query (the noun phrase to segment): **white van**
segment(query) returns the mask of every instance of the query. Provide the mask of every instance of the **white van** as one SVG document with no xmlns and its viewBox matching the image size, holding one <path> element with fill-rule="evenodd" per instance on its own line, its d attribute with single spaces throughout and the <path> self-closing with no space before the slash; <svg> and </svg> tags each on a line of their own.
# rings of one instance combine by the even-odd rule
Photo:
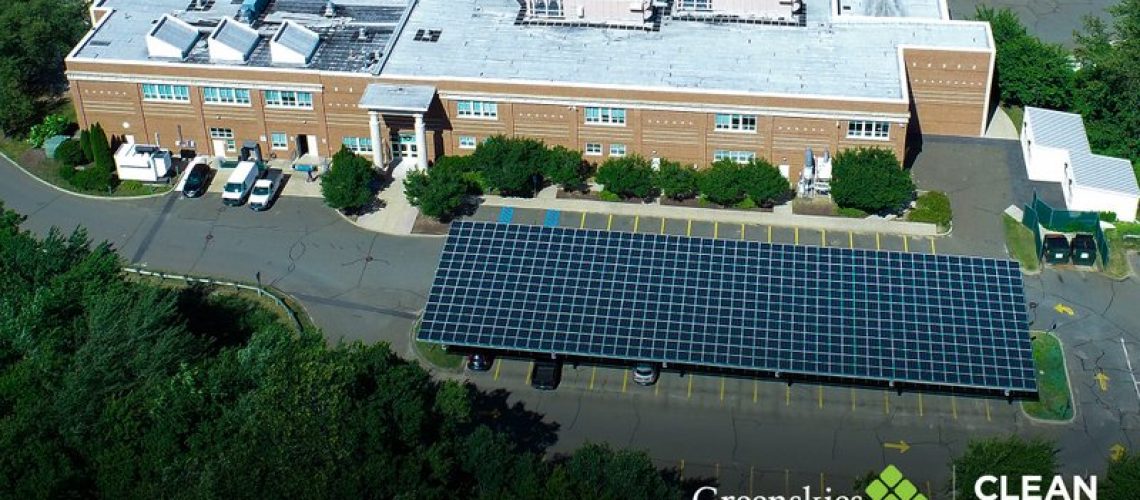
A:
<svg viewBox="0 0 1140 500">
<path fill-rule="evenodd" d="M 244 204 L 261 172 L 257 163 L 253 161 L 247 161 L 239 163 L 231 174 L 224 186 L 222 198 L 224 204 L 232 206 L 238 206 Z"/>
</svg>

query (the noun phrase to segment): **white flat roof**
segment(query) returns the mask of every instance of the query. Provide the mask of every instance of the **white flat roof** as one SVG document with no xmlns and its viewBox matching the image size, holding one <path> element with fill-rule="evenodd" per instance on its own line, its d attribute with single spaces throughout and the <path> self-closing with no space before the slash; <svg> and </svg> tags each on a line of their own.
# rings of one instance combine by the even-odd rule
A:
<svg viewBox="0 0 1140 500">
<path fill-rule="evenodd" d="M 479 79 L 653 88 L 823 96 L 885 100 L 904 98 L 898 49 L 902 45 L 989 50 L 987 24 L 937 20 L 883 18 L 839 23 L 830 22 L 825 0 L 809 0 L 807 27 L 667 20 L 658 31 L 562 26 L 523 26 L 514 24 L 520 10 L 517 0 L 418 0 L 380 75 L 390 77 L 444 79 Z M 419 30 L 441 30 L 437 42 L 416 41 L 412 35 Z M 927 0 L 910 0 L 926 5 Z"/>
<path fill-rule="evenodd" d="M 1130 160 L 1094 154 L 1091 149 L 1082 117 L 1078 114 L 1032 107 L 1025 107 L 1025 119 L 1030 125 L 1033 138 L 1037 145 L 1068 150 L 1074 184 L 1086 187 L 1134 196 L 1140 196 L 1140 190 Z"/>
</svg>

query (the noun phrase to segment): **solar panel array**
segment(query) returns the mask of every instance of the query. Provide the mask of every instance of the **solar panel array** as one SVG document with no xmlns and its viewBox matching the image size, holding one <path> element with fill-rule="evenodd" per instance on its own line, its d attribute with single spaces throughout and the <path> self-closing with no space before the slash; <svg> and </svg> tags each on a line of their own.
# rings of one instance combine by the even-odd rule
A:
<svg viewBox="0 0 1140 500">
<path fill-rule="evenodd" d="M 447 239 L 418 335 L 420 339 L 449 345 L 695 365 L 873 381 L 891 381 L 935 386 L 1037 392 L 1021 275 L 1015 262 L 983 258 L 764 243 L 758 242 L 475 222 L 454 222 Z"/>
</svg>

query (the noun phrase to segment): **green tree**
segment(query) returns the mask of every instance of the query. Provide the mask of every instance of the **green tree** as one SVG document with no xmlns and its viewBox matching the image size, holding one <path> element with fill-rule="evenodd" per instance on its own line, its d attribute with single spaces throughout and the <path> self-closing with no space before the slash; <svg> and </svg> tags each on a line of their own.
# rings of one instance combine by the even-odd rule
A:
<svg viewBox="0 0 1140 500">
<path fill-rule="evenodd" d="M 1005 438 L 993 438 L 974 441 L 970 442 L 965 453 L 952 461 L 952 467 L 955 473 L 954 481 L 948 483 L 957 485 L 957 491 L 953 493 L 959 498 L 974 498 L 974 486 L 977 479 L 985 475 L 1010 477 L 1008 484 L 1012 495 L 1019 496 L 1021 481 L 1015 478 L 1026 475 L 1050 477 L 1056 473 L 1057 466 L 1055 445 L 1051 442 L 1043 440 L 1025 440 L 1015 436 Z"/>
<path fill-rule="evenodd" d="M 1119 460 L 1111 461 L 1108 465 L 1106 477 L 1098 497 L 1105 500 L 1130 500 L 1136 497 L 1136 492 L 1140 490 L 1140 455 L 1134 454 L 1126 454 Z"/>
<path fill-rule="evenodd" d="M 648 500 L 680 497 L 680 492 L 677 487 L 666 481 L 646 453 L 637 451 L 615 450 L 605 444 L 586 444 L 574 453 L 564 462 L 556 466 L 548 486 L 548 495 L 553 498 L 640 499 Z"/>
<path fill-rule="evenodd" d="M 91 136 L 88 129 L 84 129 L 80 131 L 79 142 L 84 159 L 83 163 L 92 161 L 93 157 L 91 142 Z"/>
<path fill-rule="evenodd" d="M 713 163 L 706 169 L 700 172 L 699 185 L 701 194 L 710 201 L 725 206 L 733 206 L 744 200 L 748 195 L 744 182 L 743 167 L 734 161 L 726 159 L 722 159 Z"/>
<path fill-rule="evenodd" d="M 465 204 L 467 195 L 478 193 L 478 186 L 470 178 L 470 156 L 443 156 L 430 168 L 425 171 L 414 171 L 408 174 L 404 182 L 405 194 L 411 205 L 419 207 L 424 215 L 443 221 L 452 219 Z"/>
<path fill-rule="evenodd" d="M 649 160 L 637 154 L 620 157 L 610 157 L 599 167 L 595 177 L 596 181 L 604 186 L 605 190 L 622 197 L 648 199 L 655 197 L 660 191 L 655 182 L 655 173 Z"/>
<path fill-rule="evenodd" d="M 72 167 L 83 164 L 85 160 L 83 151 L 79 141 L 72 139 L 68 139 L 58 145 L 54 153 L 54 158 L 64 165 Z"/>
<path fill-rule="evenodd" d="M 662 159 L 657 174 L 657 181 L 663 192 L 664 196 L 678 200 L 684 200 L 696 196 L 699 190 L 698 182 L 699 176 L 698 171 L 691 166 L 683 165 L 679 162 Z"/>
<path fill-rule="evenodd" d="M 1002 101 L 1009 105 L 1035 106 L 1056 109 L 1068 109 L 1071 103 L 1074 76 L 1068 53 L 1061 45 L 1046 43 L 1028 33 L 1016 14 L 1008 8 L 995 9 L 982 5 L 977 7 L 975 19 L 990 22 L 997 51 L 996 72 Z"/>
<path fill-rule="evenodd" d="M 1077 89 L 1075 93 L 1075 108 L 1084 117 L 1090 143 L 1094 152 L 1131 159 L 1136 169 L 1140 164 L 1140 77 L 1136 63 L 1140 58 L 1140 0 L 1124 0 L 1109 9 L 1113 17 L 1111 25 L 1093 17 L 1086 17 L 1084 31 L 1076 35 L 1075 55 L 1081 68 L 1077 74 Z"/>
<path fill-rule="evenodd" d="M 332 208 L 346 212 L 359 210 L 372 201 L 374 194 L 373 185 L 377 177 L 377 173 L 368 159 L 354 153 L 343 145 L 340 150 L 334 155 L 329 169 L 321 177 L 321 191 L 327 205 Z"/>
<path fill-rule="evenodd" d="M 544 185 L 543 164 L 547 157 L 547 150 L 541 141 L 524 138 L 511 138 L 498 135 L 491 137 L 479 144 L 471 159 L 475 170 L 479 171 L 488 186 L 505 196 L 532 196 Z"/>
<path fill-rule="evenodd" d="M 580 151 L 571 150 L 561 146 L 555 146 L 547 151 L 543 163 L 543 173 L 546 179 L 555 184 L 559 185 L 566 191 L 584 190 L 590 171 L 588 163 L 584 162 Z"/>
<path fill-rule="evenodd" d="M 831 183 L 832 197 L 840 207 L 858 209 L 868 213 L 877 213 L 901 210 L 914 195 L 914 186 L 908 171 L 902 169 L 897 158 L 892 151 L 880 148 L 859 148 L 844 150 L 837 154 L 833 161 L 833 179 Z"/>
<path fill-rule="evenodd" d="M 87 4 L 80 0 L 21 0 L 12 2 L 0 2 L 0 54 L 5 54 L 0 60 L 0 103 L 0 130 L 9 134 L 22 132 L 40 119 L 57 100 L 57 94 L 65 88 L 63 59 L 88 29 Z"/>
<path fill-rule="evenodd" d="M 766 160 L 757 158 L 741 166 L 739 175 L 745 191 L 754 203 L 758 205 L 769 205 L 784 201 L 790 196 L 791 192 L 788 180 L 781 175 L 778 169 Z"/>
</svg>

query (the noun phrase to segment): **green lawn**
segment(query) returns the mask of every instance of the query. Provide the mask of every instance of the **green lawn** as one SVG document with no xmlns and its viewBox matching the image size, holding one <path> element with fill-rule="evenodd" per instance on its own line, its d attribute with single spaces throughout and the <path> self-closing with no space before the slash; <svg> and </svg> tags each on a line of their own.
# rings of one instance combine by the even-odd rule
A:
<svg viewBox="0 0 1140 500">
<path fill-rule="evenodd" d="M 1135 249 L 1140 241 L 1133 239 L 1125 240 L 1120 230 L 1108 230 L 1105 234 L 1110 252 L 1108 265 L 1104 267 L 1103 272 L 1112 279 L 1123 279 L 1129 276 L 1131 272 L 1127 259 L 1127 251 L 1130 249 Z"/>
<path fill-rule="evenodd" d="M 441 345 L 433 343 L 422 342 L 417 340 L 415 342 L 416 348 L 421 357 L 435 367 L 447 370 L 454 370 L 460 368 L 464 360 L 463 356 L 451 354 L 443 350 Z"/>
<path fill-rule="evenodd" d="M 1039 267 L 1039 261 L 1036 255 L 1036 246 L 1032 232 L 1018 221 L 1003 213 L 1002 217 L 1007 249 L 1013 259 L 1017 260 L 1025 271 L 1036 271 Z"/>
<path fill-rule="evenodd" d="M 1022 403 L 1023 410 L 1029 415 L 1037 419 L 1057 421 L 1065 421 L 1073 417 L 1073 407 L 1070 398 L 1070 390 L 1063 357 L 1063 351 L 1060 341 L 1054 336 L 1045 332 L 1035 332 L 1032 344 L 1034 360 L 1036 365 L 1039 401 Z"/>
</svg>

